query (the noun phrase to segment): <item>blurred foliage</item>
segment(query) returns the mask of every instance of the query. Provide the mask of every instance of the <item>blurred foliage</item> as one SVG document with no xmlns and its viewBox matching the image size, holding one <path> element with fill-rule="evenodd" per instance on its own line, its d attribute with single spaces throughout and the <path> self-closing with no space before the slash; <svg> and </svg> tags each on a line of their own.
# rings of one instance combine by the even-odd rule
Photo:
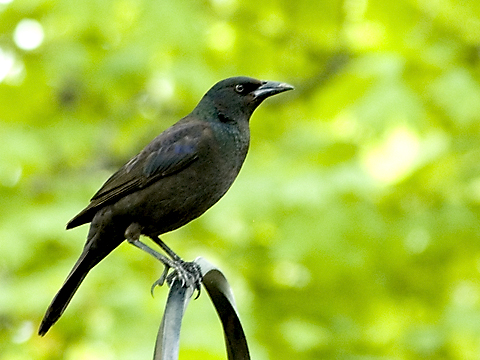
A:
<svg viewBox="0 0 480 360">
<path fill-rule="evenodd" d="M 35 333 L 44 311 L 80 253 L 88 227 L 64 232 L 64 224 L 85 206 L 106 178 L 157 134 L 189 112 L 212 83 L 229 76 L 242 75 L 291 82 L 297 90 L 269 100 L 252 116 L 252 146 L 242 173 L 226 197 L 197 221 L 163 238 L 187 260 L 202 255 L 223 269 L 233 286 L 254 359 L 479 359 L 480 351 L 480 2 L 447 0 L 242 1 L 234 0 L 188 1 L 113 0 L 72 2 L 65 0 L 0 0 L 0 359 L 150 359 L 167 289 L 157 289 L 154 300 L 149 295 L 150 284 L 159 276 L 163 268 L 153 259 L 125 243 L 92 271 L 62 318 L 43 339 Z M 181 340 L 181 359 L 225 359 L 224 346 L 219 322 L 205 294 L 189 305 Z"/>
</svg>

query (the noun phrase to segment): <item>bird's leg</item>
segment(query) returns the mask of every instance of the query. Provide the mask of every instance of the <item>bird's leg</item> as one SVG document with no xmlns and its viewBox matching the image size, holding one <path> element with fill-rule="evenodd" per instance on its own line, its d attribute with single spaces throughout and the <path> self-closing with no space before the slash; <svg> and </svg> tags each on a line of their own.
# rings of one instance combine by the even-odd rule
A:
<svg viewBox="0 0 480 360">
<path fill-rule="evenodd" d="M 167 278 L 168 272 L 171 268 L 175 268 L 175 264 L 172 260 L 165 256 L 152 249 L 138 239 L 127 239 L 129 243 L 146 252 L 154 257 L 161 262 L 164 266 L 164 270 L 161 276 L 152 286 L 151 291 L 153 296 L 153 290 L 155 286 L 159 285 L 159 286 L 163 285 Z"/>
<path fill-rule="evenodd" d="M 174 263 L 179 266 L 171 267 L 175 270 L 167 278 L 168 283 L 172 283 L 176 277 L 180 277 L 183 285 L 194 286 L 198 293 L 196 297 L 197 299 L 200 294 L 202 277 L 200 266 L 194 262 L 186 262 L 179 257 L 172 249 L 161 240 L 159 236 L 149 236 L 155 243 L 161 247 Z M 157 285 L 162 285 L 162 281 L 163 273 L 162 277 L 153 284 L 152 289 Z"/>
<path fill-rule="evenodd" d="M 166 281 L 171 285 L 176 278 L 179 278 L 183 286 L 194 286 L 198 293 L 197 298 L 200 293 L 200 286 L 202 278 L 201 272 L 199 266 L 193 262 L 185 262 L 158 237 L 148 236 L 165 251 L 168 257 L 154 250 L 139 240 L 142 229 L 138 223 L 132 223 L 125 232 L 125 237 L 129 243 L 151 255 L 161 262 L 165 267 L 160 277 L 152 286 L 151 290 L 152 294 L 155 287 L 163 285 Z M 169 276 L 168 273 L 170 269 L 174 270 Z"/>
<path fill-rule="evenodd" d="M 127 229 L 125 233 L 125 237 L 129 243 L 151 255 L 161 262 L 164 266 L 164 270 L 160 278 L 156 281 L 151 290 L 153 294 L 153 288 L 157 285 L 163 285 L 167 278 L 168 272 L 171 268 L 176 268 L 175 261 L 159 253 L 148 246 L 139 240 L 140 234 L 140 228 L 138 224 L 131 224 Z"/>
<path fill-rule="evenodd" d="M 169 257 L 174 261 L 184 262 L 183 261 L 183 260 L 166 244 L 161 240 L 159 236 L 155 237 L 156 236 L 150 236 L 150 237 L 156 244 L 162 248 Z"/>
</svg>

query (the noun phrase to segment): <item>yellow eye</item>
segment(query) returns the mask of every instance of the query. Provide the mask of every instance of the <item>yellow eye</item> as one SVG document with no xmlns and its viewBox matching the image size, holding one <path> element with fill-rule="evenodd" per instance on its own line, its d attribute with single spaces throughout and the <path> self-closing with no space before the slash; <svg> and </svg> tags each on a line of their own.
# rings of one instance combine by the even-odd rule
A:
<svg viewBox="0 0 480 360">
<path fill-rule="evenodd" d="M 235 87 L 235 91 L 238 93 L 243 93 L 244 91 L 245 90 L 243 85 L 239 84 L 238 83 Z"/>
</svg>

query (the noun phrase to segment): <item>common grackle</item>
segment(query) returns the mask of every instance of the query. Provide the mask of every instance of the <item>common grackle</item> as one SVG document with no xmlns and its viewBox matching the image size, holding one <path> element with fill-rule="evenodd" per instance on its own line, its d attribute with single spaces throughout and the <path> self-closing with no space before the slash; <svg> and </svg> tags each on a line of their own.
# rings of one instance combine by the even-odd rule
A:
<svg viewBox="0 0 480 360">
<path fill-rule="evenodd" d="M 79 258 L 47 310 L 38 332 L 43 336 L 62 314 L 81 283 L 91 269 L 125 240 L 159 258 L 165 265 L 164 273 L 157 283 L 162 285 L 170 268 L 184 280 L 184 284 L 199 286 L 199 280 L 192 277 L 188 263 L 184 262 L 161 241 L 159 235 L 179 228 L 202 214 L 219 200 L 230 187 L 238 174 L 246 156 L 249 145 L 249 118 L 265 98 L 294 88 L 286 83 L 258 80 L 246 77 L 232 77 L 219 82 L 208 91 L 191 113 L 159 135 L 134 157 L 109 178 L 91 200 L 90 204 L 67 224 L 68 229 L 90 222 L 90 228 L 85 246 Z M 148 236 L 166 252 L 168 257 L 161 255 L 140 241 L 140 235 Z"/>
</svg>

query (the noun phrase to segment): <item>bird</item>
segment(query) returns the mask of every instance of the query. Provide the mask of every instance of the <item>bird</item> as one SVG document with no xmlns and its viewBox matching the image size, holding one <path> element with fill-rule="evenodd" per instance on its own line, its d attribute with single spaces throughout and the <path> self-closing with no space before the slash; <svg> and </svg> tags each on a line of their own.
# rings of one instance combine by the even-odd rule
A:
<svg viewBox="0 0 480 360">
<path fill-rule="evenodd" d="M 167 276 L 169 269 L 173 268 L 177 276 L 181 277 L 183 286 L 199 285 L 192 264 L 185 262 L 160 239 L 160 235 L 180 228 L 201 215 L 217 202 L 229 189 L 239 173 L 248 151 L 250 139 L 249 120 L 255 109 L 267 98 L 295 88 L 287 83 L 274 81 L 265 81 L 243 76 L 222 79 L 208 90 L 191 112 L 152 140 L 147 146 L 112 175 L 94 195 L 87 206 L 67 223 L 67 230 L 90 222 L 87 239 L 80 256 L 50 304 L 39 327 L 38 334 L 43 337 L 63 313 L 88 272 L 125 240 L 156 257 L 165 265 L 164 272 L 156 284 L 161 285 Z M 140 235 L 149 237 L 165 251 L 166 257 L 140 241 Z"/>
</svg>

